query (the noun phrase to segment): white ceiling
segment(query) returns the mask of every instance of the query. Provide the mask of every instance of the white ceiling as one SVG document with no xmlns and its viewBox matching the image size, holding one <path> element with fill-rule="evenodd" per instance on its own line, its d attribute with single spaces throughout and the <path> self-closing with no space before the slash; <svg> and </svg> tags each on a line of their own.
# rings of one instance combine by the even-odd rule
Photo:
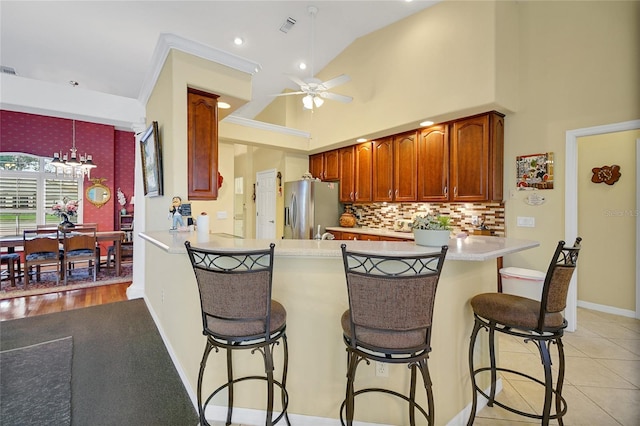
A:
<svg viewBox="0 0 640 426">
<path fill-rule="evenodd" d="M 316 1 L 310 0 L 270 1 L 217 1 L 12 1 L 0 0 L 0 65 L 13 68 L 18 76 L 66 85 L 71 80 L 77 81 L 82 88 L 135 99 L 139 98 L 150 67 L 153 53 L 161 33 L 172 33 L 261 64 L 261 70 L 253 76 L 253 100 L 233 114 L 251 119 L 274 99 L 270 95 L 297 88 L 284 74 L 293 74 L 302 78 L 310 76 L 310 70 L 300 71 L 297 67 L 301 61 L 311 62 L 311 22 L 307 7 L 313 5 L 319 8 L 315 23 L 314 66 L 316 72 L 320 70 L 356 39 L 408 16 L 437 2 L 424 0 L 358 1 Z M 287 35 L 279 30 L 289 16 L 297 21 Z M 241 36 L 247 43 L 239 47 L 232 44 L 235 36 Z"/>
</svg>

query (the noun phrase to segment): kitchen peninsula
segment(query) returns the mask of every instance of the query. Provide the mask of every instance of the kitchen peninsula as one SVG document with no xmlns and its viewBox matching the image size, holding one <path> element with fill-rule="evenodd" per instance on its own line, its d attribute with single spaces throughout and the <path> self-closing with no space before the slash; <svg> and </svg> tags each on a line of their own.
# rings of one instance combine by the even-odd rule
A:
<svg viewBox="0 0 640 426">
<path fill-rule="evenodd" d="M 287 308 L 287 332 L 289 344 L 289 372 L 287 386 L 290 397 L 289 413 L 294 423 L 307 424 L 312 420 L 298 415 L 315 417 L 313 424 L 336 424 L 346 385 L 346 353 L 342 338 L 340 316 L 349 307 L 340 249 L 343 242 L 352 250 L 374 251 L 383 254 L 414 254 L 437 249 L 416 245 L 412 242 L 376 241 L 276 240 L 272 296 Z M 492 237 L 471 236 L 464 239 L 451 239 L 436 297 L 432 343 L 433 349 L 429 361 L 434 387 L 436 424 L 463 423 L 471 396 L 468 368 L 468 342 L 473 323 L 472 312 L 467 301 L 476 294 L 496 290 L 495 259 L 504 255 L 537 247 L 537 241 Z M 194 400 L 199 365 L 204 345 L 197 287 L 184 245 L 187 239 L 196 247 L 228 250 L 265 249 L 271 241 L 234 238 L 226 235 L 158 231 L 139 234 L 147 243 L 145 249 L 149 258 L 154 260 L 145 264 L 145 298 L 189 393 Z M 356 415 L 358 421 L 387 424 L 407 424 L 405 402 L 378 396 L 359 400 Z M 406 393 L 410 376 L 404 367 L 391 365 L 388 377 L 377 377 L 373 366 L 362 368 L 362 377 L 358 378 L 359 386 L 390 387 Z M 265 402 L 262 387 L 255 384 L 239 385 L 235 406 L 261 410 Z M 205 383 L 205 390 L 214 388 L 213 384 L 225 381 L 224 355 L 212 354 L 207 363 L 220 363 L 220 368 L 210 368 Z M 259 373 L 262 363 L 259 355 L 241 354 L 234 361 L 239 374 Z M 275 348 L 276 365 L 281 365 L 281 350 Z M 224 397 L 213 402 L 216 406 L 226 406 Z M 479 344 L 476 354 L 488 353 Z M 249 423 L 246 419 L 233 422 Z M 217 415 L 209 412 L 210 419 Z"/>
</svg>

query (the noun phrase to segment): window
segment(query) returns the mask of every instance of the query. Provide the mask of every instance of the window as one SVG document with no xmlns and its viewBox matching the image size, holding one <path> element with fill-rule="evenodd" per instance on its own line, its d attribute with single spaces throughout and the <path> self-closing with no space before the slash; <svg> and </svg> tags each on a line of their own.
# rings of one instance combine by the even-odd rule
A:
<svg viewBox="0 0 640 426">
<path fill-rule="evenodd" d="M 20 235 L 24 229 L 31 229 L 41 224 L 56 224 L 60 222 L 59 218 L 51 213 L 51 207 L 55 201 L 68 197 L 69 199 L 80 200 L 83 188 L 83 179 L 55 175 L 55 168 L 49 165 L 52 159 L 19 153 L 0 153 L 0 235 Z M 82 217 L 82 202 L 77 216 L 69 219 L 75 221 Z"/>
</svg>

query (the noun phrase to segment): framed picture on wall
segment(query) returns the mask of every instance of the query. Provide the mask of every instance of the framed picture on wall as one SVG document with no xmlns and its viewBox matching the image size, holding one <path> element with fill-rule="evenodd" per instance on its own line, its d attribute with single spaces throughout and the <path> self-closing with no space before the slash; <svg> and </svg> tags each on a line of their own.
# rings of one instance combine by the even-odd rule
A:
<svg viewBox="0 0 640 426">
<path fill-rule="evenodd" d="M 158 129 L 158 122 L 154 121 L 144 133 L 140 140 L 144 189 L 145 196 L 154 197 L 163 195 L 163 182 L 162 159 L 162 152 Z"/>
<path fill-rule="evenodd" d="M 554 167 L 553 152 L 516 156 L 517 178 L 516 186 L 520 190 L 553 189 L 554 185 Z"/>
</svg>

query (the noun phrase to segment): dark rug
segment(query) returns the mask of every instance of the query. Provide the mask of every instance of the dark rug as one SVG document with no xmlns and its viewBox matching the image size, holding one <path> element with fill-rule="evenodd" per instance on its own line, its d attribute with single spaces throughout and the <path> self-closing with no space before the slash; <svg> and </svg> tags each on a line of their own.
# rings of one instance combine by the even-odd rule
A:
<svg viewBox="0 0 640 426">
<path fill-rule="evenodd" d="M 0 350 L 8 350 L 67 336 L 73 336 L 74 343 L 71 388 L 71 411 L 72 425 L 196 425 L 198 421 L 197 413 L 172 362 L 143 299 L 136 299 L 69 311 L 0 322 Z"/>
<path fill-rule="evenodd" d="M 71 425 L 71 379 L 73 340 L 71 336 L 63 338 L 0 352 L 0 417 L 3 425 Z"/>
<path fill-rule="evenodd" d="M 124 263 L 122 266 L 122 272 L 120 276 L 116 276 L 115 272 L 115 268 L 101 268 L 94 283 L 92 273 L 89 273 L 87 269 L 80 269 L 71 274 L 68 278 L 66 287 L 62 280 L 56 285 L 55 271 L 43 272 L 41 275 L 41 281 L 36 281 L 35 277 L 30 280 L 28 288 L 24 288 L 24 278 L 17 282 L 14 288 L 8 279 L 0 282 L 0 300 L 4 299 L 37 295 L 84 288 L 128 282 L 132 281 L 133 268 L 132 263 Z"/>
</svg>

